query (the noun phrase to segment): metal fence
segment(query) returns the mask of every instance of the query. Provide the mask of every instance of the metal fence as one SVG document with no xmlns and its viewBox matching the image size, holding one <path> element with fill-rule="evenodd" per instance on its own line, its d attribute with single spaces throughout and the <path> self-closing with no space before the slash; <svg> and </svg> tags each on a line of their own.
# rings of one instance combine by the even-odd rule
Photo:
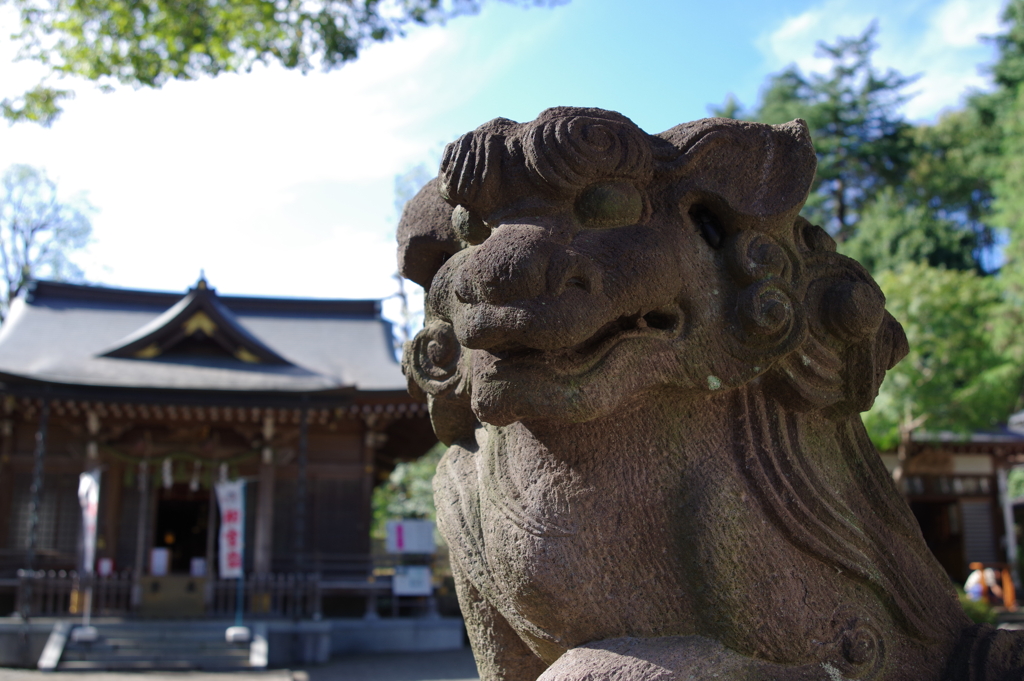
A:
<svg viewBox="0 0 1024 681">
<path fill-rule="evenodd" d="M 139 613 L 139 601 L 132 596 L 136 585 L 135 577 L 130 571 L 104 576 L 83 577 L 74 571 L 57 570 L 19 571 L 15 578 L 0 578 L 0 592 L 13 593 L 16 613 L 33 617 L 48 617 L 81 614 L 84 602 L 83 595 L 89 585 L 93 588 L 92 611 L 95 616 L 127 616 Z M 304 619 L 320 617 L 323 592 L 348 594 L 368 599 L 368 609 L 376 595 L 390 592 L 390 578 L 326 581 L 317 573 L 279 573 L 247 576 L 241 586 L 242 611 L 247 617 Z M 238 579 L 212 579 L 205 582 L 205 616 L 212 618 L 228 618 L 236 615 L 240 592 Z"/>
<path fill-rule="evenodd" d="M 320 618 L 320 577 L 316 574 L 278 573 L 246 577 L 240 590 L 238 580 L 214 580 L 206 610 L 208 617 L 229 617 L 237 612 L 239 594 L 241 590 L 243 613 L 259 617 L 285 617 L 295 619 Z"/>
<path fill-rule="evenodd" d="M 250 617 L 303 619 L 320 617 L 325 596 L 331 599 L 341 596 L 366 599 L 366 616 L 376 616 L 379 598 L 385 614 L 398 615 L 399 596 L 392 596 L 392 582 L 396 567 L 403 564 L 430 564 L 430 556 L 402 556 L 355 554 L 307 554 L 300 557 L 300 563 L 315 568 L 304 571 L 287 570 L 284 563 L 273 565 L 280 570 L 269 574 L 247 574 L 242 586 L 241 601 L 243 614 Z M 132 570 L 127 570 L 103 576 L 97 575 L 86 576 L 69 569 L 40 569 L 32 571 L 22 569 L 0 574 L 0 599 L 12 604 L 18 613 L 34 616 L 63 616 L 80 614 L 83 604 L 81 596 L 88 586 L 92 585 L 92 612 L 99 616 L 147 616 L 143 586 L 158 578 L 146 577 L 140 582 Z M 239 598 L 238 579 L 203 579 L 203 595 L 195 611 L 197 616 L 228 619 L 236 614 Z M 403 597 L 403 606 L 407 612 L 410 605 L 423 601 L 422 609 L 429 612 L 434 609 L 434 599 Z"/>
<path fill-rule="evenodd" d="M 41 570 L 35 571 L 19 570 L 15 580 L 3 580 L 1 586 L 13 587 L 15 591 L 15 606 L 18 613 L 31 616 L 61 616 L 80 613 L 83 606 L 82 595 L 88 586 L 93 586 L 93 613 L 97 615 L 122 615 L 130 612 L 133 581 L 131 572 L 117 573 L 107 576 L 80 577 L 75 571 L 55 570 Z"/>
<path fill-rule="evenodd" d="M 331 553 L 306 553 L 277 558 L 273 562 L 273 571 L 282 573 L 295 572 L 321 574 L 325 579 L 338 580 L 365 580 L 379 573 L 393 568 L 397 565 L 412 562 L 417 563 L 431 560 L 429 556 L 408 557 L 404 556 Z"/>
</svg>

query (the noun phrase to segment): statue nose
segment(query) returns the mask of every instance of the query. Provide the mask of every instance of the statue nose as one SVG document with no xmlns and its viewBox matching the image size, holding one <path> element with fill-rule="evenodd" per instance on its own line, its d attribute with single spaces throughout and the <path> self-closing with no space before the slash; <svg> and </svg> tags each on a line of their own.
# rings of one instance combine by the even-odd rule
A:
<svg viewBox="0 0 1024 681">
<path fill-rule="evenodd" d="M 501 305 L 520 300 L 527 300 L 546 295 L 554 297 L 561 295 L 567 288 L 579 288 L 593 293 L 598 286 L 600 277 L 588 260 L 568 251 L 565 246 L 552 239 L 549 230 L 532 226 L 500 226 L 462 263 L 454 281 L 454 289 L 459 301 L 470 304 L 483 303 Z"/>
<path fill-rule="evenodd" d="M 515 300 L 534 298 L 545 292 L 546 271 L 551 249 L 542 229 L 525 227 L 511 228 L 503 225 L 497 229 L 464 261 L 455 278 L 455 293 L 461 302 L 473 304 L 478 303 L 504 304 Z"/>
</svg>

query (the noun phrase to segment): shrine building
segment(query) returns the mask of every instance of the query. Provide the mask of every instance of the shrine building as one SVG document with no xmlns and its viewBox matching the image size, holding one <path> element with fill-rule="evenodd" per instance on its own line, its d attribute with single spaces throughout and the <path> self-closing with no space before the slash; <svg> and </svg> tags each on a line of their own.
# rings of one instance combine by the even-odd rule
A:
<svg viewBox="0 0 1024 681">
<path fill-rule="evenodd" d="M 217 579 L 217 511 L 211 485 L 219 480 L 245 479 L 244 570 L 253 577 L 245 603 L 246 611 L 320 617 L 321 601 L 331 593 L 365 596 L 373 579 L 370 552 L 371 494 L 398 461 L 416 459 L 436 443 L 425 407 L 410 397 L 394 354 L 391 330 L 376 300 L 329 300 L 221 296 L 202 279 L 186 295 L 37 281 L 14 301 L 0 332 L 0 616 L 17 611 L 59 616 L 75 609 L 73 571 L 80 568 L 81 514 L 77 493 L 80 472 L 102 470 L 96 540 L 97 583 L 94 604 L 97 614 L 149 614 L 157 616 L 209 616 L 232 607 Z M 25 597 L 26 574 L 50 580 Z"/>
</svg>

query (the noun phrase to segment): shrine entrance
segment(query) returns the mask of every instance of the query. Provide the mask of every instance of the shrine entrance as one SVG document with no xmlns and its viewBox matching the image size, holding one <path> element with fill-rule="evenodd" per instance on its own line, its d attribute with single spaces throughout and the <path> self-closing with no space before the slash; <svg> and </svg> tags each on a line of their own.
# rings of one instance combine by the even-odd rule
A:
<svg viewBox="0 0 1024 681">
<path fill-rule="evenodd" d="M 208 490 L 190 490 L 187 484 L 176 484 L 168 489 L 160 489 L 158 499 L 153 547 L 167 549 L 167 574 L 191 574 L 195 576 L 207 576 L 210 566 L 203 563 L 202 568 L 192 560 L 197 559 L 206 560 L 208 551 L 210 504 L 210 494 Z"/>
</svg>

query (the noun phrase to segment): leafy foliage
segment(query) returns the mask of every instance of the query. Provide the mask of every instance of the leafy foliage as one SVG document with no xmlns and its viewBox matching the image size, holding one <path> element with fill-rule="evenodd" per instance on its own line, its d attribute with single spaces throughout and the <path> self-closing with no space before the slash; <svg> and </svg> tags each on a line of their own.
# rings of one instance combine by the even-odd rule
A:
<svg viewBox="0 0 1024 681">
<path fill-rule="evenodd" d="M 380 538 L 384 537 L 386 521 L 394 519 L 424 519 L 435 520 L 436 514 L 433 499 L 432 481 L 439 461 L 447 449 L 442 443 L 438 443 L 416 461 L 399 463 L 386 481 L 377 487 L 374 491 L 372 502 L 373 516 L 373 536 Z"/>
<path fill-rule="evenodd" d="M 1024 497 L 1024 468 L 1018 466 L 1010 469 L 1007 476 L 1008 490 L 1008 497 L 1011 499 L 1016 499 Z"/>
<path fill-rule="evenodd" d="M 5 172 L 0 180 L 0 322 L 5 318 L 11 301 L 22 291 L 30 279 L 42 277 L 59 280 L 78 280 L 82 278 L 82 270 L 70 260 L 71 253 L 87 246 L 91 235 L 90 206 L 82 199 L 65 203 L 58 198 L 56 184 L 41 170 L 25 165 L 14 165 Z"/>
<path fill-rule="evenodd" d="M 948 270 L 910 261 L 895 270 L 883 271 L 876 277 L 887 298 L 887 308 L 903 325 L 909 341 L 910 354 L 886 375 L 873 408 L 863 418 L 877 446 L 884 450 L 894 448 L 909 431 L 922 426 L 933 432 L 946 430 L 960 433 L 991 426 L 1005 419 L 1019 396 L 1022 366 L 1009 360 L 996 344 L 992 328 L 1001 303 L 997 280 L 967 271 Z"/>
<path fill-rule="evenodd" d="M 958 594 L 960 603 L 965 613 L 971 621 L 977 624 L 995 624 L 997 618 L 997 614 L 995 610 L 991 605 L 984 601 L 977 601 L 970 598 L 963 590 L 958 587 Z"/>
<path fill-rule="evenodd" d="M 1011 0 L 1005 11 L 1006 32 L 994 39 L 1000 58 L 990 69 L 997 87 L 991 92 L 969 94 L 962 109 L 945 113 L 935 124 L 911 126 L 901 114 L 906 88 L 915 79 L 891 70 L 880 72 L 871 65 L 877 27 L 872 25 L 859 36 L 818 44 L 818 53 L 832 64 L 827 74 L 803 74 L 795 65 L 769 78 L 757 108 L 747 113 L 732 96 L 713 114 L 776 123 L 805 118 L 818 152 L 818 173 L 803 216 L 826 227 L 836 238 L 843 253 L 860 261 L 874 274 L 888 297 L 888 309 L 905 325 L 912 353 L 889 373 L 872 410 L 864 418 L 875 443 L 885 450 L 907 441 L 915 428 L 964 434 L 1002 422 L 1024 403 L 1024 192 L 1024 96 L 1024 0 Z"/>
<path fill-rule="evenodd" d="M 898 267 L 907 262 L 926 263 L 933 267 L 961 270 L 978 269 L 978 264 L 974 254 L 977 239 L 973 233 L 960 229 L 951 220 L 940 218 L 925 205 L 908 203 L 907 198 L 887 187 L 881 191 L 875 200 L 863 208 L 856 235 L 841 245 L 841 252 L 856 259 L 873 272 L 880 272 Z"/>
<path fill-rule="evenodd" d="M 13 38 L 21 44 L 19 57 L 41 63 L 57 76 L 73 75 L 94 81 L 115 82 L 136 86 L 159 87 L 170 79 L 191 80 L 201 76 L 250 70 L 256 63 L 275 63 L 305 72 L 316 67 L 331 70 L 357 58 L 361 48 L 402 35 L 409 26 L 439 23 L 455 16 L 478 11 L 482 0 L 10 0 L 20 15 L 20 31 Z M 71 94 L 43 83 L 19 99 L 4 99 L 1 112 L 10 120 L 35 120 L 49 125 L 60 113 L 59 102 Z M 557 0 L 503 0 L 524 5 L 545 5 Z"/>
<path fill-rule="evenodd" d="M 12 123 L 25 121 L 38 123 L 48 126 L 58 117 L 61 112 L 60 101 L 73 97 L 73 92 L 69 90 L 59 89 L 40 84 L 19 97 L 13 98 L 6 98 L 0 101 L 0 115 Z"/>
<path fill-rule="evenodd" d="M 1004 24 L 1008 26 L 1007 32 L 993 38 L 999 52 L 999 58 L 990 70 L 996 84 L 999 88 L 997 94 L 1001 92 L 1016 94 L 1020 84 L 1024 81 L 1024 0 L 1011 0 L 1004 11 L 1002 18 Z"/>
<path fill-rule="evenodd" d="M 992 205 L 990 153 L 1000 145 L 991 133 L 978 135 L 979 112 L 972 110 L 945 115 L 936 126 L 911 126 L 899 111 L 909 97 L 904 90 L 915 80 L 891 69 L 881 72 L 871 64 L 878 27 L 871 25 L 858 37 L 838 38 L 834 44 L 818 43 L 818 53 L 833 64 L 828 74 L 803 74 L 795 65 L 769 78 L 758 107 L 745 116 L 765 123 L 780 123 L 800 117 L 807 122 L 818 153 L 818 170 L 803 216 L 825 226 L 842 245 L 843 250 L 876 271 L 908 261 L 924 261 L 949 268 L 988 271 L 986 256 L 995 242 L 995 233 L 986 219 Z M 732 95 L 712 113 L 735 118 L 746 114 Z"/>
<path fill-rule="evenodd" d="M 984 254 L 996 244 L 996 231 L 991 220 L 993 196 L 992 183 L 997 174 L 995 159 L 999 155 L 1000 139 L 993 127 L 983 124 L 983 113 L 971 105 L 964 109 L 944 114 L 936 125 L 922 125 L 915 129 L 913 163 L 906 182 L 901 190 L 910 202 L 928 209 L 936 219 L 945 220 L 951 229 L 960 230 L 964 249 L 970 248 L 974 267 L 980 272 L 990 272 L 995 266 L 985 262 Z"/>
<path fill-rule="evenodd" d="M 890 69 L 880 73 L 871 63 L 877 26 L 872 24 L 858 37 L 839 38 L 834 45 L 818 42 L 818 54 L 833 62 L 829 74 L 803 74 L 794 66 L 771 78 L 763 94 L 761 103 L 753 117 L 760 122 L 776 124 L 799 118 L 807 121 L 818 155 L 818 168 L 810 199 L 804 213 L 809 220 L 822 224 L 840 243 L 854 235 L 861 210 L 883 187 L 901 184 L 910 168 L 913 145 L 910 126 L 898 111 L 908 98 L 903 89 L 915 80 Z"/>
</svg>

